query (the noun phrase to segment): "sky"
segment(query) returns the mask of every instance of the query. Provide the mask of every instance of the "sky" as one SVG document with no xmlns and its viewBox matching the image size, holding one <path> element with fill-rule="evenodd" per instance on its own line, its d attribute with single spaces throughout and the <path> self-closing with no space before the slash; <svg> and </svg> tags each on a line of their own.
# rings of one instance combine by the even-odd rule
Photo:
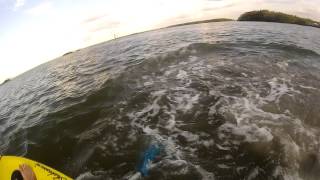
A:
<svg viewBox="0 0 320 180">
<path fill-rule="evenodd" d="M 313 19 L 320 22 L 320 0 L 0 0 L 0 83 L 8 78 L 12 78 L 36 66 L 60 56 L 65 53 L 71 51 L 112 39 L 115 35 L 118 37 L 134 33 L 191 21 L 218 18 L 228 18 L 237 19 L 239 15 L 247 11 L 265 9 L 279 11 Z"/>
</svg>

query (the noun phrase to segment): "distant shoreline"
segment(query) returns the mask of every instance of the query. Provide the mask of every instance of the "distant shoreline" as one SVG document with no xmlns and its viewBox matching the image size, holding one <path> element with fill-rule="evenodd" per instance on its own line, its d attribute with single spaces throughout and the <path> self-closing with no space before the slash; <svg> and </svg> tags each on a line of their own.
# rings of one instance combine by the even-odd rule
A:
<svg viewBox="0 0 320 180">
<path fill-rule="evenodd" d="M 244 21 L 265 22 L 271 22 L 280 23 L 293 24 L 313 27 L 320 28 L 320 22 L 315 21 L 311 19 L 299 17 L 294 15 L 286 14 L 285 13 L 266 10 L 259 10 L 257 11 L 251 11 L 243 13 L 240 17 L 236 20 L 225 18 L 221 18 L 205 20 L 189 22 L 168 26 L 160 29 L 183 26 L 188 25 L 198 24 L 215 22 L 236 21 Z"/>
<path fill-rule="evenodd" d="M 173 25 L 165 27 L 166 28 L 176 27 L 181 26 L 189 25 L 198 24 L 206 23 L 217 22 L 234 21 L 233 19 L 223 18 L 219 18 L 215 19 L 211 19 L 207 20 L 196 21 L 184 23 Z"/>
<path fill-rule="evenodd" d="M 273 22 L 281 23 L 294 24 L 313 27 L 320 28 L 320 22 L 315 21 L 311 19 L 299 17 L 294 15 L 287 14 L 280 12 L 271 11 L 267 10 L 261 10 L 257 11 L 252 11 L 244 13 L 238 18 L 238 21 L 244 21 Z"/>
<path fill-rule="evenodd" d="M 182 26 L 199 24 L 206 23 L 218 22 L 243 21 L 265 22 L 284 23 L 289 24 L 293 24 L 307 26 L 311 27 L 320 28 L 320 22 L 315 21 L 307 18 L 302 18 L 294 15 L 284 14 L 286 13 L 277 12 L 266 10 L 260 10 L 256 11 L 251 11 L 243 13 L 240 17 L 236 20 L 225 18 L 218 18 L 205 20 L 195 21 L 178 24 L 172 25 L 165 27 L 138 32 L 105 41 L 92 45 L 90 46 L 94 46 L 109 41 L 113 41 L 113 40 L 126 37 L 143 33 L 169 28 Z M 70 51 L 62 55 L 62 56 L 66 56 L 73 53 L 74 51 Z M 76 50 L 76 51 L 80 51 L 81 49 Z"/>
<path fill-rule="evenodd" d="M 320 22 L 311 19 L 298 17 L 298 16 L 286 14 L 285 13 L 266 10 L 259 10 L 257 11 L 251 11 L 243 13 L 240 17 L 236 20 L 225 18 L 219 18 L 189 22 L 178 24 L 172 25 L 165 27 L 138 32 L 118 37 L 114 39 L 110 39 L 105 41 L 90 45 L 74 51 L 71 51 L 67 52 L 59 56 L 61 57 L 70 55 L 82 49 L 94 46 L 111 41 L 122 38 L 130 36 L 148 32 L 169 28 L 182 26 L 199 24 L 206 23 L 219 22 L 242 21 L 265 22 L 271 22 L 280 23 L 293 24 L 312 27 L 319 28 L 320 28 Z M 0 86 L 10 81 L 12 79 L 7 79 L 2 82 L 0 80 Z M 52 59 L 48 61 L 40 64 L 39 66 L 52 60 L 54 60 Z M 30 70 L 30 69 L 18 75 L 16 76 L 18 76 Z M 13 80 L 16 77 L 12 77 Z M 60 57 L 58 57 L 54 58 L 55 59 Z"/>
<path fill-rule="evenodd" d="M 286 13 L 277 12 L 266 10 L 260 10 L 256 11 L 251 11 L 241 14 L 237 20 L 226 18 L 219 18 L 204 20 L 195 21 L 178 24 L 168 26 L 160 28 L 148 30 L 146 31 L 138 32 L 119 37 L 120 38 L 124 37 L 143 33 L 153 31 L 169 28 L 182 26 L 198 24 L 207 23 L 217 22 L 244 21 L 265 22 L 283 23 L 288 24 L 293 24 L 307 26 L 313 27 L 320 28 L 320 22 L 312 20 L 307 18 L 302 18 L 294 15 L 284 14 Z M 261 19 L 253 18 L 243 19 L 244 15 L 254 13 L 256 12 L 267 12 L 271 14 L 273 14 L 274 19 Z M 113 38 L 109 41 L 114 40 Z"/>
</svg>

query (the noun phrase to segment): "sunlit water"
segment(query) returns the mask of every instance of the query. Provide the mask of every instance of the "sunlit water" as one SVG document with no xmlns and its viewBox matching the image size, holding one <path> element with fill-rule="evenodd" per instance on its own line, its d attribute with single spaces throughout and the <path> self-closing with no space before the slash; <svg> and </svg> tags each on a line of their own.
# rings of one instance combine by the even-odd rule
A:
<svg viewBox="0 0 320 180">
<path fill-rule="evenodd" d="M 163 145 L 162 157 L 151 166 L 150 175 L 142 179 L 248 179 L 320 179 L 320 29 L 302 26 L 272 23 L 224 22 L 185 26 L 158 30 L 117 39 L 80 50 L 37 67 L 0 86 L 0 150 L 1 154 L 22 155 L 53 167 L 71 176 L 79 179 L 83 176 L 100 179 L 124 179 L 132 177 L 136 172 L 139 156 L 149 144 L 158 143 Z"/>
</svg>

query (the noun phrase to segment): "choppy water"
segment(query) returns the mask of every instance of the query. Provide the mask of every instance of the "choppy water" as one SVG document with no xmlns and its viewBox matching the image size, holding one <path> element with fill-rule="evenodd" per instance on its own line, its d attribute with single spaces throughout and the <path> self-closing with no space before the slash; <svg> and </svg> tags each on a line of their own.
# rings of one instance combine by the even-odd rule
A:
<svg viewBox="0 0 320 180">
<path fill-rule="evenodd" d="M 320 179 L 320 29 L 286 24 L 242 22 L 224 22 L 185 26 L 159 30 L 125 37 L 89 47 L 39 66 L 19 76 L 0 87 L 0 153 L 5 154 L 22 155 L 49 165 L 73 177 L 89 176 L 100 179 L 123 179 L 131 177 L 135 173 L 139 155 L 148 144 L 156 142 L 162 144 L 165 152 L 160 159 L 152 165 L 150 176 L 143 179 L 248 179 Z"/>
</svg>

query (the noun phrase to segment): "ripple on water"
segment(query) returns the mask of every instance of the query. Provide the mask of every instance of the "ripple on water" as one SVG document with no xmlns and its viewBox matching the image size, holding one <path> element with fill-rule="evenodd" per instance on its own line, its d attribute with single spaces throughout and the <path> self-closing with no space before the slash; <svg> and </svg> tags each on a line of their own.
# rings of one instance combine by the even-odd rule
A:
<svg viewBox="0 0 320 180">
<path fill-rule="evenodd" d="M 79 179 L 91 178 L 102 179 L 120 179 L 134 177 L 139 156 L 149 144 L 160 144 L 163 148 L 161 159 L 151 165 L 150 176 L 143 179 L 318 179 L 320 170 L 319 160 L 320 110 L 320 80 L 320 49 L 319 44 L 312 44 L 316 38 L 320 42 L 319 34 L 315 28 L 281 24 L 253 23 L 228 22 L 230 23 L 216 23 L 158 30 L 126 37 L 89 47 L 49 62 L 21 75 L 0 87 L 0 152 L 4 154 L 24 155 L 49 165 Z M 292 31 L 298 39 L 292 39 Z"/>
</svg>

